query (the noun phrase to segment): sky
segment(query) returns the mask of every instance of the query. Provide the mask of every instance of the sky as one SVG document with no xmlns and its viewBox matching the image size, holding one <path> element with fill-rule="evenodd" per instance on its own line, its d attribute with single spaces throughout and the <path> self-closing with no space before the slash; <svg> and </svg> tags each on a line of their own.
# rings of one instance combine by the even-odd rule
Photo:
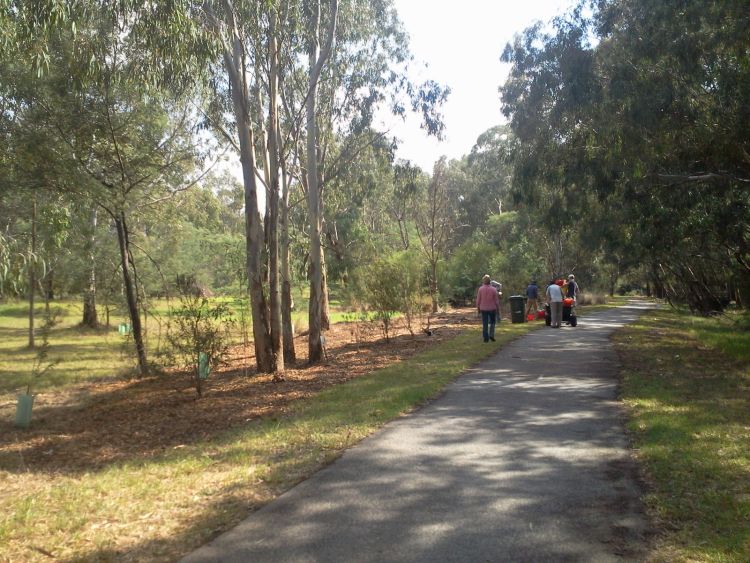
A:
<svg viewBox="0 0 750 563">
<path fill-rule="evenodd" d="M 392 126 L 392 131 L 402 142 L 396 157 L 410 160 L 430 173 L 434 163 L 444 154 L 450 159 L 457 159 L 470 152 L 478 136 L 487 129 L 505 121 L 500 110 L 498 87 L 504 83 L 510 66 L 500 62 L 500 56 L 505 46 L 515 36 L 537 20 L 547 21 L 563 13 L 574 4 L 574 0 L 393 0 L 410 39 L 410 47 L 415 60 L 412 80 L 419 83 L 430 78 L 452 89 L 443 111 L 447 138 L 442 142 L 427 137 L 419 127 L 419 119 L 415 115 L 408 118 L 405 124 L 397 123 Z"/>
</svg>

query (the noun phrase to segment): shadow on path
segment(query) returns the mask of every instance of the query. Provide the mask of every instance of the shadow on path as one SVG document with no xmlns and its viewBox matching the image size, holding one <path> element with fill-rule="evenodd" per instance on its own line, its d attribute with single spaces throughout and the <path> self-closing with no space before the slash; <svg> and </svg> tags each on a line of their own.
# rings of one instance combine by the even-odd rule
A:
<svg viewBox="0 0 750 563">
<path fill-rule="evenodd" d="M 345 453 L 342 458 L 254 514 L 232 530 L 185 558 L 183 562 L 224 561 L 597 561 L 643 560 L 648 526 L 639 501 L 640 490 L 623 427 L 623 414 L 616 399 L 618 364 L 608 339 L 614 329 L 637 318 L 646 305 L 631 305 L 582 318 L 578 327 L 534 330 L 453 383 L 440 398 L 414 414 L 398 420 Z"/>
</svg>

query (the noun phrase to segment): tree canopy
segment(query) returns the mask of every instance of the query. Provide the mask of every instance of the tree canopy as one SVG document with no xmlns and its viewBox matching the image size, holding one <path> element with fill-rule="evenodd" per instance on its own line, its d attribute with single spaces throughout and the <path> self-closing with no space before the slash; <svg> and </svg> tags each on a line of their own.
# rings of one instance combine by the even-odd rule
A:
<svg viewBox="0 0 750 563">
<path fill-rule="evenodd" d="M 748 269 L 750 138 L 745 124 L 750 93 L 750 54 L 746 39 L 750 31 L 750 19 L 742 2 L 643 2 L 619 0 L 595 3 L 589 12 L 584 2 L 566 17 L 555 20 L 552 32 L 537 24 L 506 47 L 502 59 L 512 64 L 510 76 L 502 90 L 503 109 L 518 140 L 514 164 L 514 193 L 517 200 L 543 209 L 549 226 L 558 231 L 572 216 L 608 226 L 606 231 L 588 229 L 588 236 L 597 236 L 605 254 L 627 256 L 631 265 L 636 258 L 650 269 L 652 279 L 668 297 L 687 301 L 695 310 L 705 313 L 720 309 L 727 296 L 727 284 L 746 285 Z"/>
</svg>

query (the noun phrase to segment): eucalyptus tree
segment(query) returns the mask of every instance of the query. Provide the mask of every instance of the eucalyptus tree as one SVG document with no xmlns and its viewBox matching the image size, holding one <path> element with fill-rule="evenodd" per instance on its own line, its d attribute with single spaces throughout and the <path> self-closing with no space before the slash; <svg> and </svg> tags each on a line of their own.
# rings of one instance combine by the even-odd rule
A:
<svg viewBox="0 0 750 563">
<path fill-rule="evenodd" d="M 285 88 L 287 78 L 299 74 L 299 61 L 304 51 L 301 39 L 305 5 L 291 0 L 239 8 L 226 5 L 211 12 L 215 30 L 226 35 L 223 59 L 232 97 L 233 122 L 231 126 L 239 141 L 236 145 L 240 153 L 244 176 L 248 242 L 248 269 L 258 370 L 276 373 L 278 379 L 283 372 L 285 359 L 295 359 L 291 329 L 291 292 L 288 262 L 288 212 L 289 190 L 293 180 L 289 172 L 299 155 L 293 153 L 293 146 L 301 137 L 301 114 L 304 106 L 309 127 L 315 117 L 315 89 L 332 44 L 335 27 L 337 2 L 333 2 L 327 38 L 322 53 L 317 50 L 317 37 L 307 49 L 312 62 L 305 91 L 296 97 Z M 261 221 L 257 194 L 261 184 L 265 188 L 266 202 L 265 225 Z M 312 2 L 307 7 L 313 14 L 308 20 L 313 26 L 320 9 L 318 3 Z M 264 287 L 263 256 L 267 257 L 268 286 Z M 309 141 L 315 143 L 316 133 L 313 127 Z M 298 181 L 310 176 L 298 173 Z M 319 301 L 311 297 L 311 307 Z M 286 120 L 282 121 L 282 103 Z"/>
<path fill-rule="evenodd" d="M 312 0 L 309 4 L 308 31 L 308 87 L 305 99 L 306 129 L 306 182 L 310 235 L 310 253 L 309 276 L 310 281 L 309 304 L 309 327 L 308 354 L 310 362 L 318 362 L 322 357 L 322 348 L 321 333 L 323 317 L 323 307 L 325 292 L 323 284 L 323 257 L 321 245 L 322 223 L 322 201 L 320 195 L 320 181 L 318 169 L 319 159 L 318 153 L 320 146 L 317 118 L 318 86 L 323 68 L 331 55 L 338 17 L 338 0 L 331 0 L 324 33 L 321 37 L 321 0 Z"/>
<path fill-rule="evenodd" d="M 25 119 L 42 125 L 58 150 L 54 162 L 61 173 L 56 182 L 56 189 L 92 203 L 107 213 L 116 230 L 120 257 L 120 267 L 140 373 L 147 373 L 148 365 L 141 321 L 131 218 L 189 186 L 193 180 L 192 172 L 197 155 L 191 108 L 180 99 L 155 88 L 146 89 L 138 78 L 135 66 L 140 65 L 137 38 L 127 32 L 129 27 L 126 21 L 103 10 L 95 10 L 90 7 L 78 21 L 75 35 L 63 30 L 47 42 L 49 69 L 23 95 L 25 102 Z"/>
<path fill-rule="evenodd" d="M 43 175 L 15 169 L 12 172 L 16 188 L 0 199 L 0 216 L 4 216 L 2 223 L 3 236 L 0 240 L 0 289 L 0 295 L 9 294 L 17 298 L 25 294 L 28 301 L 28 347 L 35 348 L 35 305 L 37 295 L 42 295 L 47 311 L 56 291 L 55 275 L 66 258 L 65 244 L 72 231 L 69 206 L 67 202 L 43 183 Z"/>
<path fill-rule="evenodd" d="M 16 283 L 16 289 L 23 287 L 28 298 L 29 346 L 35 346 L 35 298 L 37 294 L 43 294 L 47 308 L 54 292 L 54 276 L 63 254 L 62 246 L 70 231 L 68 202 L 54 192 L 57 172 L 50 163 L 55 161 L 59 147 L 43 126 L 30 117 L 31 106 L 21 93 L 32 88 L 34 79 L 15 63 L 9 62 L 0 66 L 0 80 L 3 84 L 2 121 L 3 138 L 7 142 L 2 153 L 4 165 L 0 186 L 8 216 L 4 225 L 10 241 L 25 240 L 23 254 L 16 253 L 16 268 L 10 267 L 2 276 Z M 14 279 L 21 271 L 25 273 L 26 280 Z"/>
<path fill-rule="evenodd" d="M 464 230 L 470 233 L 483 226 L 490 215 L 513 209 L 513 203 L 510 196 L 510 190 L 512 177 L 511 150 L 513 143 L 512 134 L 508 125 L 499 125 L 490 128 L 479 135 L 468 156 L 464 158 L 461 164 L 470 180 L 465 191 L 461 194 L 460 207 Z"/>
<path fill-rule="evenodd" d="M 421 186 L 424 175 L 422 169 L 408 161 L 396 162 L 393 168 L 393 191 L 388 206 L 390 217 L 397 223 L 399 236 L 403 250 L 408 250 L 411 244 L 410 227 L 412 220 L 411 210 L 422 194 Z"/>
<path fill-rule="evenodd" d="M 44 244 L 44 233 L 55 225 L 59 226 L 54 213 L 65 214 L 70 210 L 69 202 L 50 193 L 57 188 L 64 167 L 55 165 L 59 152 L 54 133 L 33 118 L 37 109 L 30 96 L 40 82 L 42 68 L 50 62 L 50 54 L 44 41 L 40 40 L 38 45 L 25 43 L 33 34 L 29 28 L 21 23 L 26 15 L 26 23 L 33 19 L 23 9 L 10 7 L 7 12 L 0 12 L 0 26 L 4 30 L 3 37 L 6 41 L 0 43 L 0 52 L 3 56 L 0 69 L 0 122 L 3 136 L 2 167 L 5 173 L 0 178 L 0 191 L 18 196 L 20 201 L 29 203 L 31 209 L 15 213 L 20 217 L 30 217 L 31 239 L 29 255 L 35 257 L 26 261 L 26 268 L 30 271 L 29 308 L 30 342 L 33 346 L 34 294 L 37 290 L 36 275 L 38 261 L 44 264 L 44 274 L 40 280 L 45 283 L 44 293 L 48 298 L 52 293 L 54 273 L 51 260 L 57 261 L 59 257 L 45 252 L 44 248 L 60 248 L 60 244 L 50 244 L 51 238 Z M 41 228 L 42 254 L 36 252 L 38 224 Z M 58 228 L 53 239 L 59 242 L 65 230 Z M 28 53 L 36 53 L 33 63 L 26 63 Z M 47 200 L 53 200 L 52 206 L 45 205 Z M 89 311 L 85 305 L 84 316 Z M 15 21 L 11 14 L 19 16 Z"/>
<path fill-rule="evenodd" d="M 268 196 L 265 231 L 268 248 L 270 317 L 269 328 L 272 357 L 278 370 L 283 360 L 278 351 L 279 333 L 278 278 L 286 287 L 288 272 L 287 224 L 290 187 L 300 184 L 306 194 L 309 235 L 309 275 L 310 282 L 308 356 L 311 362 L 317 362 L 322 356 L 321 333 L 327 315 L 324 258 L 322 242 L 324 219 L 324 191 L 327 184 L 382 135 L 373 135 L 370 126 L 375 108 L 384 101 L 388 90 L 405 92 L 414 110 L 421 110 L 431 133 L 439 134 L 442 126 L 437 109 L 447 93 L 434 82 L 420 88 L 409 83 L 395 67 L 407 59 L 406 40 L 391 2 L 387 0 L 370 0 L 364 3 L 338 0 L 299 2 L 289 0 L 259 5 L 253 19 L 236 10 L 230 29 L 239 29 L 239 22 L 245 22 L 243 33 L 232 32 L 235 68 L 243 53 L 251 60 L 254 73 L 229 72 L 236 117 L 239 97 L 236 78 L 247 80 L 246 91 L 266 103 L 245 104 L 249 110 L 255 109 L 255 131 L 251 131 L 261 159 L 264 178 Z M 284 292 L 282 317 L 287 314 L 291 299 Z M 277 243 L 279 219 L 281 223 L 282 244 Z M 283 333 L 290 324 L 285 317 Z M 280 245 L 282 258 L 280 267 L 278 257 Z M 255 42 L 249 41 L 254 32 Z"/>
<path fill-rule="evenodd" d="M 457 227 L 457 201 L 450 189 L 449 166 L 446 157 L 442 157 L 435 163 L 432 176 L 428 185 L 425 200 L 416 206 L 414 215 L 421 248 L 427 260 L 429 268 L 428 278 L 432 312 L 437 312 L 439 305 L 439 264 L 446 259 L 451 243 L 451 238 Z"/>
<path fill-rule="evenodd" d="M 589 40 L 588 24 L 579 10 L 556 20 L 555 34 L 545 32 L 541 23 L 532 26 L 505 48 L 502 58 L 513 65 L 502 91 L 503 113 L 510 119 L 513 172 L 511 193 L 515 202 L 531 208 L 548 241 L 551 274 L 559 274 L 566 268 L 570 231 L 577 227 L 570 218 L 585 216 L 581 197 L 594 183 L 586 172 L 586 165 L 580 162 L 580 157 L 587 155 L 584 149 L 591 134 L 591 125 L 601 92 L 601 86 L 595 75 L 594 56 Z"/>
<path fill-rule="evenodd" d="M 398 115 L 409 110 L 420 113 L 427 134 L 440 136 L 444 130 L 439 108 L 449 93 L 447 89 L 432 81 L 418 85 L 409 81 L 407 71 L 411 58 L 408 48 L 408 40 L 391 0 L 370 0 L 366 2 L 347 1 L 338 2 L 335 40 L 329 56 L 329 63 L 322 68 L 318 82 L 315 123 L 311 124 L 309 111 L 306 132 L 306 152 L 302 163 L 306 168 L 306 188 L 310 229 L 311 294 L 309 350 L 311 361 L 316 361 L 321 357 L 320 332 L 326 321 L 327 311 L 323 246 L 317 242 L 323 234 L 324 225 L 332 229 L 336 222 L 326 220 L 326 190 L 336 185 L 336 180 L 373 147 L 388 143 L 387 135 L 373 126 L 378 111 L 389 111 Z M 315 7 L 320 4 L 314 1 L 306 29 L 310 32 L 307 37 L 309 53 L 316 54 L 316 45 L 324 45 L 320 52 L 325 54 L 328 36 L 323 30 L 333 29 L 334 2 L 318 12 Z M 311 65 L 308 76 L 313 76 L 317 68 Z M 308 87 L 308 109 L 312 102 Z M 310 134 L 317 135 L 317 142 Z"/>
<path fill-rule="evenodd" d="M 746 46 L 750 28 L 746 3 L 697 1 L 683 6 L 662 2 L 646 12 L 637 2 L 615 1 L 601 6 L 595 18 L 596 28 L 603 40 L 598 51 L 602 72 L 611 79 L 607 93 L 607 112 L 616 115 L 615 132 L 624 141 L 621 153 L 632 158 L 618 160 L 631 181 L 624 188 L 635 217 L 647 219 L 656 236 L 636 232 L 659 242 L 650 254 L 657 272 L 666 272 L 662 277 L 694 310 L 705 313 L 721 308 L 725 285 L 750 275 L 750 197 L 747 187 L 750 182 L 750 134 L 747 130 L 748 111 L 746 102 L 750 97 L 750 54 Z M 663 241 L 673 241 L 673 252 L 667 252 Z"/>
</svg>

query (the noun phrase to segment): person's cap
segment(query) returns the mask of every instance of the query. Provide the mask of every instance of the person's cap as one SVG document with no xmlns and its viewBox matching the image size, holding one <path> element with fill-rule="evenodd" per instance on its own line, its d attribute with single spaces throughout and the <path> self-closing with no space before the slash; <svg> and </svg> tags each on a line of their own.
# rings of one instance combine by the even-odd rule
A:
<svg viewBox="0 0 750 563">
<path fill-rule="evenodd" d="M 574 274 L 570 274 L 568 277 L 568 279 L 573 279 L 575 278 Z"/>
</svg>

